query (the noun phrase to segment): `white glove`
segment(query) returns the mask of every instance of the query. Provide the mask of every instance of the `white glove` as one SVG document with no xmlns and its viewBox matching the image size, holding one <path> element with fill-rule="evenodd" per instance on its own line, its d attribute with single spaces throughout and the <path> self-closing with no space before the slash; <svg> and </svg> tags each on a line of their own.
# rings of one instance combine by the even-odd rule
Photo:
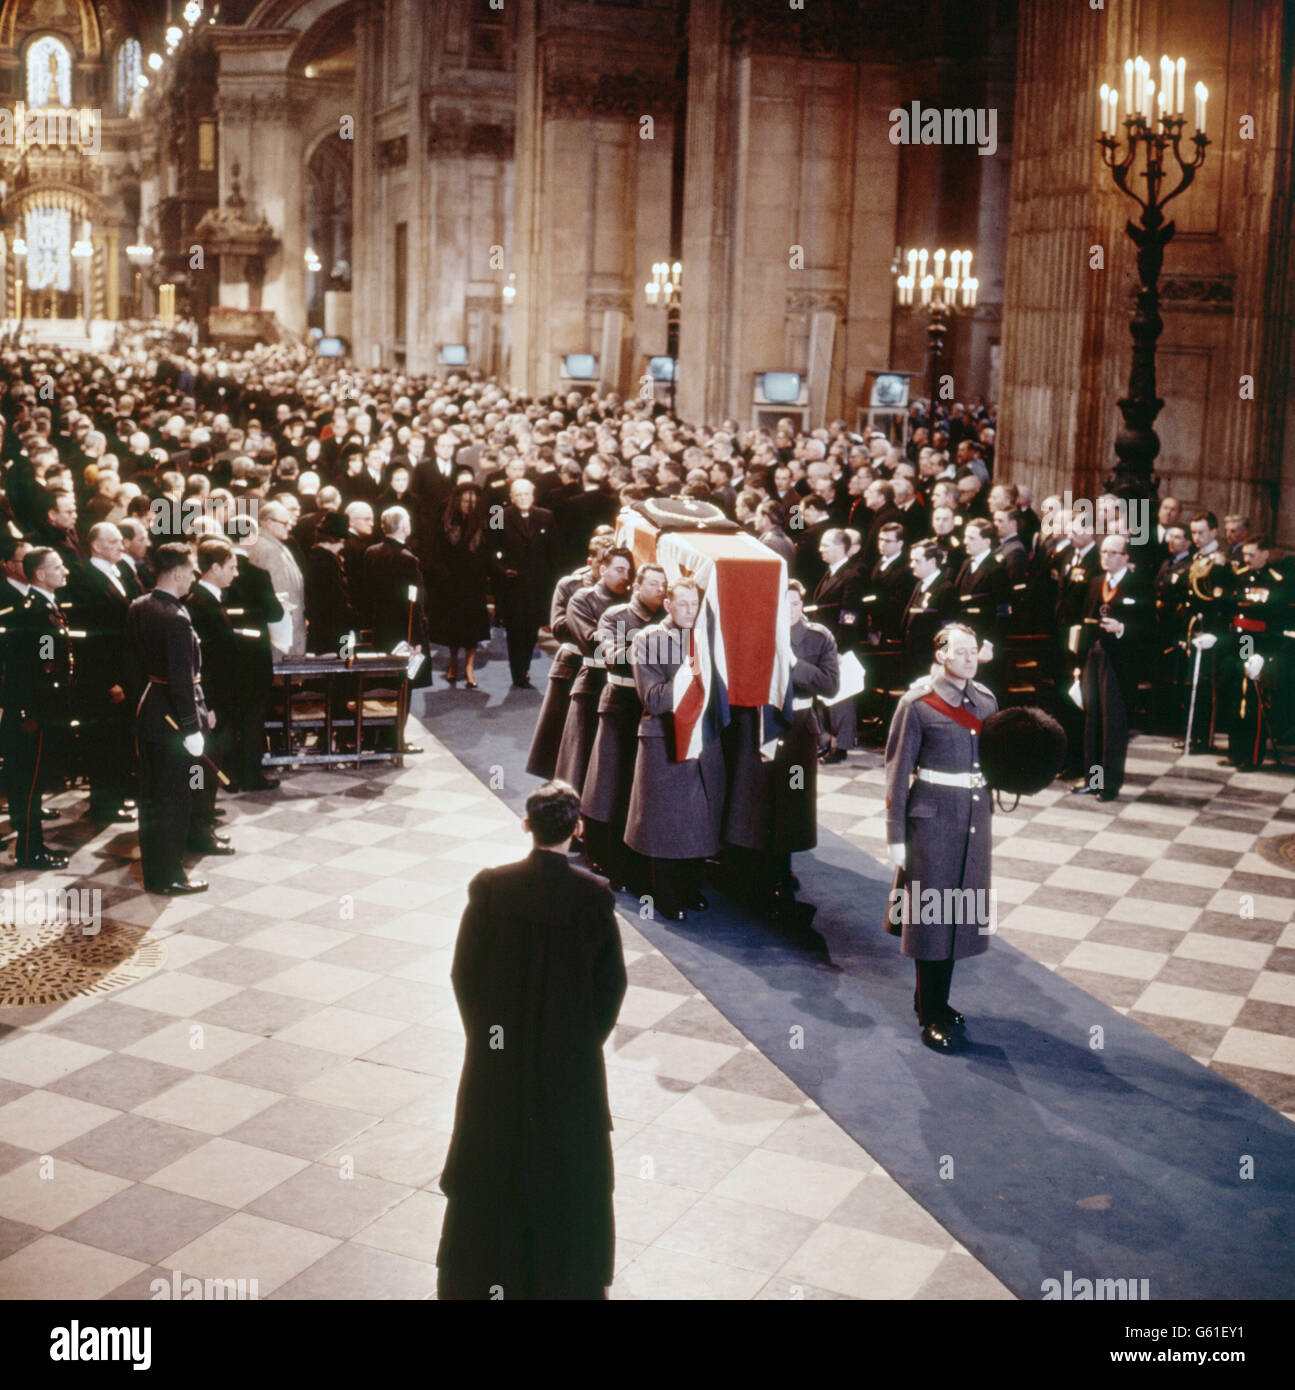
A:
<svg viewBox="0 0 1295 1390">
<path fill-rule="evenodd" d="M 1192 638 L 1192 645 L 1201 651 L 1210 649 L 1217 644 L 1218 638 L 1216 634 L 1206 633 L 1200 633 Z"/>
<path fill-rule="evenodd" d="M 1263 656 L 1256 653 L 1249 658 L 1244 664 L 1245 674 L 1252 680 L 1259 680 L 1265 660 Z"/>
<path fill-rule="evenodd" d="M 904 868 L 906 865 L 906 846 L 901 843 L 889 845 L 889 851 L 892 863 L 898 868 Z"/>
<path fill-rule="evenodd" d="M 185 751 L 195 758 L 202 755 L 204 748 L 204 737 L 199 731 L 184 737 L 183 744 Z"/>
</svg>

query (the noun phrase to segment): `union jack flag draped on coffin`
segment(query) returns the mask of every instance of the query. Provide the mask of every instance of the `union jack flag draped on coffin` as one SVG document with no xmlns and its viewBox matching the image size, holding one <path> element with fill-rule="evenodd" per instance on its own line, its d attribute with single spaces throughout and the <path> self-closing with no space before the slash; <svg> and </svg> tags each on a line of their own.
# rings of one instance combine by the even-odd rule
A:
<svg viewBox="0 0 1295 1390">
<path fill-rule="evenodd" d="M 762 709 L 762 755 L 772 759 L 779 739 L 791 725 L 793 692 L 791 672 L 794 662 L 785 602 L 787 573 L 784 559 L 747 534 L 678 531 L 659 532 L 647 519 L 627 510 L 619 518 L 618 541 L 631 549 L 638 565 L 654 562 L 663 566 L 668 580 L 694 578 L 704 592 L 692 639 L 692 661 L 684 660 L 675 677 L 676 758 L 695 758 L 728 722 L 730 705 Z"/>
</svg>

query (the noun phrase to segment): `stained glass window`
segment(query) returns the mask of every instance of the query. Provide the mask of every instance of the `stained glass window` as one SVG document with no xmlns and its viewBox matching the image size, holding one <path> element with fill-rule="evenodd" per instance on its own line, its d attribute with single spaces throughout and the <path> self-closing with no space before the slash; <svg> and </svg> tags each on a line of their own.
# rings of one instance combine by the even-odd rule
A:
<svg viewBox="0 0 1295 1390">
<path fill-rule="evenodd" d="M 65 292 L 72 287 L 71 264 L 71 241 L 72 215 L 69 209 L 44 206 L 27 209 L 26 226 L 28 286 L 33 291 L 52 287 Z"/>
<path fill-rule="evenodd" d="M 143 72 L 141 43 L 132 38 L 124 41 L 118 49 L 116 75 L 116 89 L 117 113 L 123 116 L 128 115 L 138 90 L 138 78 Z"/>
<path fill-rule="evenodd" d="M 34 108 L 51 107 L 70 107 L 72 103 L 71 72 L 71 55 L 66 42 L 52 35 L 46 35 L 36 40 L 27 51 L 28 105 Z"/>
</svg>

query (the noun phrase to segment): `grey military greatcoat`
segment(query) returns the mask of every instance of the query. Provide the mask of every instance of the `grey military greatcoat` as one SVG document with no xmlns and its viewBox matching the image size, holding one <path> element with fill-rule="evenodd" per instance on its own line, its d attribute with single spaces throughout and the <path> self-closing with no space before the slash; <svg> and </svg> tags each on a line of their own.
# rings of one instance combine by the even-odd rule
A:
<svg viewBox="0 0 1295 1390">
<path fill-rule="evenodd" d="M 593 573 L 587 567 L 559 579 L 551 601 L 550 626 L 554 636 L 561 644 L 552 662 L 545 693 L 528 754 L 526 772 L 547 780 L 553 778 L 570 698 L 571 684 L 581 667 L 581 655 L 565 625 L 568 600 L 577 590 L 591 583 Z"/>
<path fill-rule="evenodd" d="M 567 604 L 566 626 L 570 639 L 581 651 L 581 667 L 572 681 L 568 705 L 557 756 L 555 776 L 581 792 L 598 723 L 598 704 L 605 682 L 605 670 L 596 645 L 597 625 L 603 613 L 620 599 L 600 582 L 596 585 L 579 588 L 571 597 Z"/>
<path fill-rule="evenodd" d="M 625 837 L 626 846 L 640 854 L 661 859 L 695 859 L 713 856 L 719 849 L 725 790 L 725 771 L 721 740 L 713 739 L 696 759 L 675 760 L 673 680 L 686 652 L 687 633 L 669 619 L 641 630 L 633 637 L 631 656 L 636 686 L 644 711 L 639 724 L 637 753 Z"/>
<path fill-rule="evenodd" d="M 886 753 L 887 843 L 906 845 L 906 868 L 895 872 L 888 908 L 887 931 L 901 936 L 902 954 L 921 960 L 961 959 L 986 952 L 989 943 L 988 922 L 990 901 L 992 791 L 939 785 L 912 778 L 919 767 L 948 774 L 980 772 L 979 737 L 925 701 L 931 693 L 982 721 L 997 710 L 997 700 L 986 687 L 971 680 L 963 691 L 942 675 L 920 681 L 899 700 L 890 728 Z M 941 908 L 932 912 L 928 889 L 941 894 Z M 950 890 L 964 890 L 957 906 L 944 895 Z"/>
<path fill-rule="evenodd" d="M 581 811 L 587 818 L 619 828 L 624 826 L 632 786 L 642 708 L 629 659 L 633 634 L 657 621 L 659 615 L 648 610 L 636 599 L 606 609 L 594 637 L 606 663 L 608 683 L 602 690 L 598 704 L 598 725 L 583 785 Z"/>
</svg>

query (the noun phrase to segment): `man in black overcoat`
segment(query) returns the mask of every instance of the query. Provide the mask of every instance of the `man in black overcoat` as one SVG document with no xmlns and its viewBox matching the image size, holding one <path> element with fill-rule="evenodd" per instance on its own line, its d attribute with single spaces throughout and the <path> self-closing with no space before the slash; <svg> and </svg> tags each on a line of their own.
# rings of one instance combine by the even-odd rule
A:
<svg viewBox="0 0 1295 1390">
<path fill-rule="evenodd" d="M 413 650 L 426 652 L 428 643 L 428 631 L 422 569 L 408 543 L 411 533 L 411 517 L 402 506 L 385 509 L 379 521 L 384 539 L 368 548 L 365 557 L 365 590 L 370 606 L 367 620 L 373 631 L 373 645 L 382 651 L 390 651 L 401 642 L 408 642 Z"/>
<path fill-rule="evenodd" d="M 524 478 L 511 485 L 511 505 L 504 510 L 495 550 L 496 590 L 507 635 L 508 658 L 514 688 L 531 688 L 529 669 L 538 632 L 546 617 L 557 566 L 557 536 L 552 512 L 534 505 L 535 485 Z"/>
<path fill-rule="evenodd" d="M 1079 659 L 1082 665 L 1081 685 L 1084 713 L 1084 750 L 1085 780 L 1072 789 L 1075 793 L 1096 795 L 1102 801 L 1115 801 L 1123 784 L 1129 732 L 1129 717 L 1153 620 L 1153 598 L 1145 583 L 1139 584 L 1129 564 L 1128 537 L 1112 533 L 1102 538 L 1100 556 L 1103 573 L 1091 579 L 1080 622 Z"/>
<path fill-rule="evenodd" d="M 276 593 L 270 573 L 253 562 L 246 553 L 257 540 L 256 523 L 251 517 L 244 519 L 244 529 L 236 549 L 237 576 L 225 593 L 225 609 L 235 628 L 235 677 L 239 691 L 234 733 L 236 746 L 234 781 L 243 791 L 274 790 L 280 783 L 265 772 L 262 760 L 266 750 L 265 718 L 273 685 L 273 651 L 268 626 L 283 619 L 285 611 Z"/>
<path fill-rule="evenodd" d="M 237 558 L 233 546 L 224 538 L 206 538 L 197 547 L 198 576 L 185 601 L 200 644 L 204 691 L 210 713 L 216 717 L 204 751 L 209 760 L 223 771 L 234 749 L 234 731 L 239 722 L 239 707 L 244 694 L 237 679 L 236 642 L 235 625 L 225 607 L 224 593 L 237 576 Z M 228 837 L 217 832 L 216 797 L 217 778 L 208 771 L 195 795 L 187 848 L 195 853 L 224 855 L 233 853 Z"/>
<path fill-rule="evenodd" d="M 603 1047 L 614 1026 L 626 988 L 626 972 L 612 895 L 605 881 L 570 863 L 566 853 L 579 825 L 579 799 L 568 785 L 547 782 L 529 796 L 525 824 L 535 845 L 526 860 L 480 872 L 471 882 L 454 954 L 452 980 L 467 1039 L 452 1137 L 440 1183 L 448 1201 L 437 1258 L 440 1300 L 600 1299 L 612 1281 L 615 1242 L 613 1200 L 614 1176 Z"/>
<path fill-rule="evenodd" d="M 76 651 L 75 689 L 80 720 L 82 756 L 90 784 L 90 812 L 93 819 L 132 822 L 136 813 L 124 804 L 132 798 L 133 767 L 131 721 L 132 710 L 126 697 L 124 630 L 131 597 L 118 567 L 123 555 L 123 538 L 115 524 L 102 522 L 91 527 L 87 539 L 90 559 L 68 583 L 71 626 L 83 634 Z"/>
</svg>

